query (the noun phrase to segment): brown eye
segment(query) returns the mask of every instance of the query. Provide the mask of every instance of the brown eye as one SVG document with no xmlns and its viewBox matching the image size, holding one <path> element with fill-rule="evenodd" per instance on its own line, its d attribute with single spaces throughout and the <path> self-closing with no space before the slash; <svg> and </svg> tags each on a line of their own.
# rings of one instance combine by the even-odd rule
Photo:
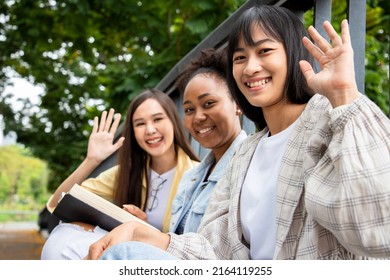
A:
<svg viewBox="0 0 390 280">
<path fill-rule="evenodd" d="M 142 122 L 138 122 L 134 124 L 134 127 L 139 127 L 145 124 Z"/>
<path fill-rule="evenodd" d="M 184 108 L 184 112 L 186 115 L 191 114 L 194 110 L 195 109 L 189 108 Z"/>
<path fill-rule="evenodd" d="M 212 105 L 216 102 L 212 101 L 208 101 L 206 102 L 205 102 L 203 107 L 205 108 L 209 108 L 213 106 Z"/>
<path fill-rule="evenodd" d="M 234 56 L 233 61 L 237 61 L 245 59 L 245 56 L 239 55 L 235 57 Z"/>
<path fill-rule="evenodd" d="M 266 48 L 268 49 L 261 49 L 259 52 L 259 54 L 264 54 L 272 50 L 273 49 Z"/>
</svg>

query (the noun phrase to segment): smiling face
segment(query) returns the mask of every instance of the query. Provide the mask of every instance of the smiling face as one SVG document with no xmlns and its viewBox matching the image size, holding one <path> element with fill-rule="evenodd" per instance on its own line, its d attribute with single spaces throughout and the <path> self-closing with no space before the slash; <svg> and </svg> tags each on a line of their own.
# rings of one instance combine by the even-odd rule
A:
<svg viewBox="0 0 390 280">
<path fill-rule="evenodd" d="M 225 82 L 214 74 L 198 74 L 190 80 L 185 89 L 183 96 L 183 106 L 185 114 L 184 119 L 184 124 L 194 138 L 205 148 L 212 149 L 216 158 L 219 159 L 229 147 L 241 130 L 238 114 L 238 109 L 230 94 L 227 86 Z"/>
<path fill-rule="evenodd" d="M 272 107 L 278 104 L 283 104 L 287 102 L 284 96 L 284 91 L 287 74 L 287 57 L 285 49 L 282 43 L 277 41 L 264 33 L 258 26 L 254 25 L 252 29 L 252 37 L 254 44 L 250 46 L 246 44 L 242 36 L 241 37 L 233 55 L 233 76 L 238 87 L 250 104 L 257 107 L 262 107 L 263 111 L 268 107 Z"/>
<path fill-rule="evenodd" d="M 152 160 L 166 156 L 170 156 L 175 155 L 174 142 L 174 130 L 172 122 L 167 115 L 164 109 L 156 99 L 150 98 L 141 103 L 134 112 L 132 120 L 134 129 L 135 138 L 141 148 L 151 156 Z"/>
</svg>

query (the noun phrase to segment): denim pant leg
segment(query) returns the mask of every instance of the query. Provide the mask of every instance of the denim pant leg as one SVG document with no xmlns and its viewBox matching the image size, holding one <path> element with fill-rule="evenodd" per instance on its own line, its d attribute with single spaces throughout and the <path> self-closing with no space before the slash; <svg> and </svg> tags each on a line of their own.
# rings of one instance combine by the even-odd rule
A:
<svg viewBox="0 0 390 280">
<path fill-rule="evenodd" d="M 145 243 L 132 241 L 128 242 L 117 244 L 108 249 L 101 257 L 102 260 L 177 260 L 177 258 L 163 250 Z"/>
</svg>

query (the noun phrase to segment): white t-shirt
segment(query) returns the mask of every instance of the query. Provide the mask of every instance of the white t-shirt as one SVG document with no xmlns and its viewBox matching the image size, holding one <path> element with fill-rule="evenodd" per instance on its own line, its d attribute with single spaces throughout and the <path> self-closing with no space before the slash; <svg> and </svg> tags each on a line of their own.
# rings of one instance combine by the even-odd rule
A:
<svg viewBox="0 0 390 280">
<path fill-rule="evenodd" d="M 146 205 L 147 222 L 157 228 L 161 230 L 162 228 L 162 224 L 166 210 L 167 205 L 170 192 L 176 167 L 160 175 L 151 169 L 150 178 L 151 185 L 149 189 L 148 197 Z"/>
<path fill-rule="evenodd" d="M 293 131 L 294 123 L 286 129 L 279 133 L 270 137 L 264 136 L 259 142 L 251 162 L 249 166 L 247 174 L 243 184 L 241 196 L 240 207 L 241 218 L 244 238 L 250 245 L 250 253 L 251 259 L 272 259 L 275 250 L 276 238 L 276 204 L 277 182 L 282 159 L 286 145 Z"/>
</svg>

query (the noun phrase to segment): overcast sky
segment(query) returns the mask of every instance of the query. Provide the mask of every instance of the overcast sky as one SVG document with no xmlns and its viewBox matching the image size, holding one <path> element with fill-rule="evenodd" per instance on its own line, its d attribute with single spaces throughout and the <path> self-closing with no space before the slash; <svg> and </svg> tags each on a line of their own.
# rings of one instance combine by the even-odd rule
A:
<svg viewBox="0 0 390 280">
<path fill-rule="evenodd" d="M 12 104 L 13 109 L 16 111 L 20 110 L 22 107 L 22 103 L 17 101 L 18 98 L 29 99 L 34 104 L 39 104 L 40 100 L 39 94 L 43 93 L 43 88 L 39 87 L 40 86 L 35 86 L 26 80 L 21 78 L 10 78 L 14 85 L 12 86 L 7 86 L 4 91 L 4 95 L 11 93 L 14 95 L 12 99 L 13 99 Z M 17 136 L 13 133 L 8 135 L 5 138 L 3 134 L 4 125 L 2 116 L 0 114 L 0 146 L 8 144 L 14 144 Z"/>
<path fill-rule="evenodd" d="M 21 78 L 12 78 L 10 79 L 14 84 L 14 86 L 7 86 L 4 91 L 5 94 L 9 93 L 13 93 L 14 95 L 13 101 L 12 104 L 13 107 L 16 111 L 21 109 L 21 103 L 16 101 L 18 98 L 29 99 L 33 104 L 37 104 L 41 101 L 39 96 L 42 92 L 43 94 L 43 90 L 40 86 L 35 86 L 26 80 Z"/>
</svg>

